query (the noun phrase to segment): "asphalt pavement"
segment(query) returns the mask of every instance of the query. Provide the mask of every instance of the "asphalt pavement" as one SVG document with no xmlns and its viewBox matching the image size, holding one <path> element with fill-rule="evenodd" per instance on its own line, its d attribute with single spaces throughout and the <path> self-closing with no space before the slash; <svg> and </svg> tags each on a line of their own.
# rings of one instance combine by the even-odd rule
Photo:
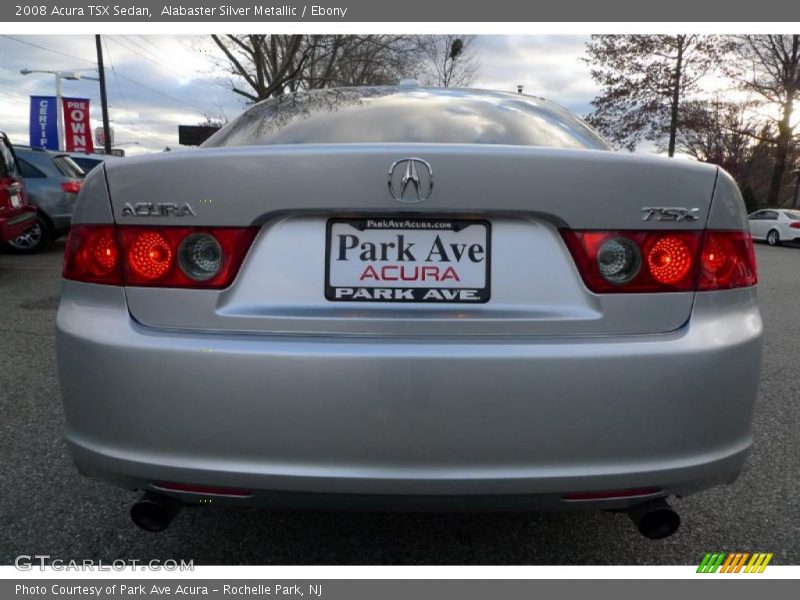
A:
<svg viewBox="0 0 800 600">
<path fill-rule="evenodd" d="M 18 555 L 46 554 L 62 560 L 104 559 L 190 559 L 203 564 L 697 564 L 707 551 L 774 552 L 773 564 L 800 564 L 800 365 L 796 357 L 800 332 L 800 248 L 758 246 L 761 306 L 766 326 L 764 367 L 754 427 L 755 445 L 743 474 L 734 484 L 673 502 L 684 523 L 677 534 L 665 540 L 651 541 L 640 537 L 626 515 L 609 513 L 409 514 L 275 511 L 213 507 L 184 510 L 167 531 L 156 535 L 137 529 L 127 515 L 136 494 L 81 477 L 72 465 L 63 442 L 63 415 L 55 372 L 54 323 L 59 293 L 63 240 L 50 251 L 36 256 L 0 255 L 0 564 L 11 564 Z"/>
</svg>

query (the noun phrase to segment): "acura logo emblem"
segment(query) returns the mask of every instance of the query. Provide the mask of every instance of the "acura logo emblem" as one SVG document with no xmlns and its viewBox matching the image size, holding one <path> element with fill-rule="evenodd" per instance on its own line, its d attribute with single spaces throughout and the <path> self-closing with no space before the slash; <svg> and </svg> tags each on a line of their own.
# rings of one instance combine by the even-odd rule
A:
<svg viewBox="0 0 800 600">
<path fill-rule="evenodd" d="M 394 199 L 406 203 L 416 203 L 424 201 L 430 196 L 433 185 L 433 174 L 430 164 L 423 159 L 412 157 L 398 160 L 391 165 L 388 177 L 388 185 L 390 193 Z"/>
</svg>

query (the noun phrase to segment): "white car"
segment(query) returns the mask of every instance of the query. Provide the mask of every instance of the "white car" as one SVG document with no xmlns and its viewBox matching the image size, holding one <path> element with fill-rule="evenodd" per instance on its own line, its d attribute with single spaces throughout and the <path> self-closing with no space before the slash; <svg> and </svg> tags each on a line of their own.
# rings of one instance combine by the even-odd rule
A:
<svg viewBox="0 0 800 600">
<path fill-rule="evenodd" d="M 769 245 L 774 246 L 786 241 L 800 241 L 800 210 L 782 209 L 767 209 L 754 212 L 748 216 L 749 226 L 753 240 L 765 240 Z"/>
</svg>

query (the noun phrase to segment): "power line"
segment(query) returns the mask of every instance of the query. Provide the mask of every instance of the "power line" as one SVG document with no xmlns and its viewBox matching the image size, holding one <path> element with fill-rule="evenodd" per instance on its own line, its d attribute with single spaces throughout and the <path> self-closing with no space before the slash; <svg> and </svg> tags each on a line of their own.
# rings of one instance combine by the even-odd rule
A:
<svg viewBox="0 0 800 600">
<path fill-rule="evenodd" d="M 165 49 L 146 37 L 142 35 L 137 36 L 143 41 L 157 49 L 161 51 L 165 51 Z"/>
<path fill-rule="evenodd" d="M 118 72 L 119 76 L 130 81 L 155 92 L 165 97 L 177 102 L 200 109 L 204 114 L 210 114 L 214 111 L 209 111 L 206 109 L 195 104 L 178 99 L 132 79 Z M 186 76 L 181 74 L 158 62 L 151 59 L 132 48 L 122 44 L 118 39 L 111 38 L 117 45 L 126 50 L 131 51 L 150 62 L 178 74 L 181 78 Z"/>
<path fill-rule="evenodd" d="M 213 82 L 207 82 L 185 71 L 179 70 L 167 65 L 160 60 L 160 56 L 154 52 L 145 48 L 134 40 L 127 36 L 121 36 L 129 43 L 145 52 L 150 56 L 145 56 L 129 46 L 122 46 L 154 64 L 167 70 L 178 76 L 189 80 L 196 85 L 202 85 L 216 93 L 220 91 L 214 86 L 217 86 L 226 91 L 231 91 L 223 85 Z M 120 43 L 119 40 L 114 39 L 115 42 Z M 168 51 L 161 49 L 162 53 Z M 145 39 L 142 35 L 138 37 Z M 156 58 L 149 58 L 151 56 Z"/>
<path fill-rule="evenodd" d="M 103 37 L 102 40 L 105 48 L 105 52 L 108 57 L 109 64 L 110 64 L 118 94 L 124 110 L 128 112 L 127 104 L 123 95 L 119 80 L 113 59 L 105 37 Z"/>
<path fill-rule="evenodd" d="M 210 113 L 213 111 L 209 111 L 204 108 L 192 103 L 181 100 L 124 75 L 116 71 L 116 75 L 136 85 L 140 86 L 175 102 L 198 109 L 204 113 Z M 1 37 L 23 44 L 30 46 L 49 52 L 85 62 L 96 66 L 96 63 L 67 53 L 62 52 L 10 36 L 3 34 Z"/>
<path fill-rule="evenodd" d="M 117 71 L 116 75 L 134 84 L 149 90 L 177 103 L 192 107 L 193 108 L 198 109 L 204 113 L 210 113 L 210 111 L 200 106 L 177 98 L 151 87 L 125 75 Z"/>
<path fill-rule="evenodd" d="M 124 110 L 127 114 L 129 111 L 122 90 L 117 72 L 107 42 L 107 38 L 103 36 L 102 41 L 104 45 L 111 69 L 114 76 L 114 81 Z M 134 131 L 135 131 L 137 143 L 142 141 L 137 127 Z"/>
<path fill-rule="evenodd" d="M 156 65 L 167 70 L 180 77 L 189 80 L 194 84 L 199 84 L 217 93 L 220 91 L 214 87 L 217 86 L 230 92 L 226 87 L 220 84 L 207 82 L 192 75 L 184 71 L 180 71 L 167 65 L 160 60 L 160 56 L 138 44 L 135 40 L 131 39 L 127 36 L 123 35 L 122 37 L 129 43 L 147 53 L 148 55 L 143 54 L 134 48 L 127 45 L 123 45 L 119 39 L 111 38 L 117 44 Z"/>
<path fill-rule="evenodd" d="M 87 60 L 83 58 L 70 54 L 55 50 L 30 42 L 8 35 L 2 34 L 1 37 L 26 45 L 59 55 L 84 62 L 96 66 L 96 62 Z"/>
<path fill-rule="evenodd" d="M 170 53 L 171 51 L 157 44 L 146 36 L 142 35 L 138 35 L 137 37 L 160 52 L 161 53 Z M 219 87 L 227 92 L 231 92 L 231 87 L 215 80 L 211 80 L 207 82 L 202 82 Z M 194 57 L 193 52 L 189 51 L 184 44 L 179 44 L 183 53 L 188 55 Z M 152 51 L 151 54 L 155 54 Z"/>
</svg>

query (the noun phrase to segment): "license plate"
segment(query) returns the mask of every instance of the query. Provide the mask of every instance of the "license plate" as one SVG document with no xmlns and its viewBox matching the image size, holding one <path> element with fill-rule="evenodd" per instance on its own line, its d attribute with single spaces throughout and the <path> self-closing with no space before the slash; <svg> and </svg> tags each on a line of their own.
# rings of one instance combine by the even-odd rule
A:
<svg viewBox="0 0 800 600">
<path fill-rule="evenodd" d="M 19 208 L 20 204 L 20 198 L 19 194 L 15 192 L 11 192 L 10 194 L 10 198 L 11 206 L 14 208 Z"/>
<path fill-rule="evenodd" d="M 446 303 L 484 303 L 490 299 L 490 249 L 491 239 L 490 222 L 482 220 L 389 217 L 354 219 L 330 219 L 327 228 L 325 297 L 331 301 L 414 302 Z"/>
</svg>

